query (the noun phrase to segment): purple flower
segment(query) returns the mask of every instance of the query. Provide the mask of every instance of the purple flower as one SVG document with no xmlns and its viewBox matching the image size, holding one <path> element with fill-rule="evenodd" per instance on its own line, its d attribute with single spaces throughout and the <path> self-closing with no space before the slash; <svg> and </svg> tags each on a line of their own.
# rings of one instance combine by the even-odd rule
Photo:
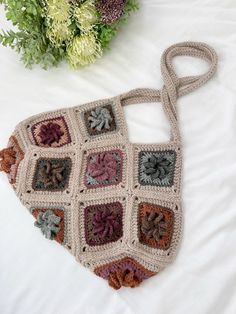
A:
<svg viewBox="0 0 236 314">
<path fill-rule="evenodd" d="M 59 124 L 51 122 L 44 124 L 40 127 L 40 130 L 39 135 L 41 139 L 41 143 L 45 144 L 43 145 L 47 145 L 51 146 L 52 143 L 56 142 L 58 143 L 63 135 L 64 135 L 64 132 L 61 131 L 61 127 Z"/>
<path fill-rule="evenodd" d="M 123 13 L 125 4 L 126 4 L 126 0 L 97 0 L 96 5 L 97 9 L 101 15 L 101 20 L 106 24 L 110 24 L 120 18 Z"/>
</svg>

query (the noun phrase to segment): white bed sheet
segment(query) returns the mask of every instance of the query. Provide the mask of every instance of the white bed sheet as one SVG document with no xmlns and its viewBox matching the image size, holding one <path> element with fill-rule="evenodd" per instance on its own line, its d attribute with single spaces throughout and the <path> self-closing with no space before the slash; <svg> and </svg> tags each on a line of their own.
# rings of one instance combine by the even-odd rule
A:
<svg viewBox="0 0 236 314">
<path fill-rule="evenodd" d="M 236 82 L 236 4 L 234 0 L 143 0 L 139 11 L 120 32 L 112 44 L 112 49 L 94 65 L 79 71 L 72 71 L 65 65 L 46 71 L 36 68 L 31 71 L 24 68 L 14 51 L 0 47 L 0 146 L 4 147 L 9 136 L 17 123 L 31 115 L 65 106 L 71 106 L 97 99 L 112 96 L 136 87 L 147 87 L 160 88 L 162 84 L 159 62 L 161 54 L 165 48 L 176 42 L 187 40 L 204 41 L 213 46 L 219 55 L 218 74 L 206 85 L 192 94 L 179 99 L 178 105 L 184 148 L 183 200 L 185 220 L 184 237 L 180 251 L 175 262 L 158 275 L 148 280 L 137 289 L 123 289 L 115 291 L 108 287 L 106 282 L 78 264 L 70 254 L 55 242 L 47 241 L 33 225 L 33 219 L 19 201 L 10 187 L 4 174 L 0 176 L 0 314 L 121 314 L 223 314 L 236 314 L 236 195 Z M 168 138 L 168 128 L 160 106 L 156 104 L 140 104 L 125 108 L 130 134 L 130 140 L 137 142 L 155 142 Z M 188 58 L 179 59 L 175 62 L 179 75 L 206 71 L 206 65 L 200 61 L 193 61 Z M 0 24 L 4 29 L 8 25 L 0 8 Z"/>
</svg>

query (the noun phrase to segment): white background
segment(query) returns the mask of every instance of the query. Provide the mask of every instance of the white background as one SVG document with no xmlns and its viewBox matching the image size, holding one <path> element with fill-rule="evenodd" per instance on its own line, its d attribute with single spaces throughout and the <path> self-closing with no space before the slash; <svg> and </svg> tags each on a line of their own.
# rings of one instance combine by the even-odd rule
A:
<svg viewBox="0 0 236 314">
<path fill-rule="evenodd" d="M 113 41 L 111 49 L 96 64 L 79 71 L 71 71 L 65 63 L 57 68 L 46 71 L 36 67 L 31 71 L 24 68 L 15 52 L 0 46 L 0 147 L 5 147 L 8 139 L 16 124 L 31 115 L 66 106 L 71 106 L 97 99 L 112 96 L 136 87 L 147 87 L 160 88 L 162 84 L 159 62 L 162 51 L 173 43 L 186 40 L 204 41 L 215 48 L 219 57 L 218 73 L 209 83 L 192 94 L 179 99 L 178 105 L 184 148 L 183 191 L 183 201 L 185 216 L 185 225 L 183 242 L 178 256 L 175 262 L 158 275 L 148 280 L 136 289 L 122 289 L 117 292 L 108 287 L 106 282 L 78 264 L 71 255 L 54 241 L 47 241 L 33 225 L 33 218 L 20 203 L 10 186 L 5 175 L 0 173 L 0 314 L 7 314 L 144 314 L 236 314 L 236 117 L 236 4 L 234 0 L 143 0 L 139 11 L 120 32 L 117 38 Z M 130 140 L 137 142 L 156 142 L 161 141 L 168 136 L 168 128 L 159 104 L 143 104 L 126 107 L 126 116 L 129 127 Z M 201 73 L 207 69 L 205 62 L 186 58 L 178 58 L 175 62 L 179 75 Z M 4 29 L 8 27 L 1 7 L 0 12 L 0 24 Z"/>
</svg>

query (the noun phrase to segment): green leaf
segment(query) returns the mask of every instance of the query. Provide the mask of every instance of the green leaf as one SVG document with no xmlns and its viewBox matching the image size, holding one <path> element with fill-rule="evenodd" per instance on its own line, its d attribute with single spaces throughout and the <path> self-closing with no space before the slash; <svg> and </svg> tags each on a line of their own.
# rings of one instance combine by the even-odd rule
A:
<svg viewBox="0 0 236 314">
<path fill-rule="evenodd" d="M 25 66 L 30 68 L 35 64 L 39 64 L 45 69 L 46 69 L 52 66 L 57 66 L 59 62 L 66 58 L 66 45 L 70 42 L 64 42 L 58 47 L 54 47 L 47 37 L 47 27 L 50 22 L 46 16 L 46 0 L 0 0 L 0 4 L 4 5 L 6 12 L 6 18 L 11 21 L 14 26 L 16 26 L 17 31 L 10 30 L 0 32 L 0 42 L 3 46 L 7 46 L 15 50 L 21 55 L 21 59 L 25 65 Z M 137 9 L 137 0 L 127 0 L 124 13 L 119 20 L 110 25 L 99 23 L 94 27 L 98 34 L 98 40 L 100 41 L 102 48 L 107 48 L 110 42 L 117 32 L 120 26 L 125 23 L 132 12 Z M 72 17 L 70 27 L 73 28 L 74 36 L 79 35 L 81 31 L 73 20 Z"/>
</svg>

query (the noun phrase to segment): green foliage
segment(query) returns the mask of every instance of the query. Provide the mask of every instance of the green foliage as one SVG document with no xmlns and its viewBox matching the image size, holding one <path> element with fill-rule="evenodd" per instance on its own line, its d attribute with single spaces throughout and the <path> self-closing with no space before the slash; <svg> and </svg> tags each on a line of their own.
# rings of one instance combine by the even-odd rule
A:
<svg viewBox="0 0 236 314">
<path fill-rule="evenodd" d="M 46 0 L 0 0 L 0 4 L 4 4 L 7 19 L 11 21 L 16 30 L 2 31 L 0 34 L 0 43 L 4 46 L 8 46 L 15 50 L 20 54 L 25 66 L 31 68 L 33 64 L 39 64 L 45 69 L 56 65 L 61 61 L 66 58 L 67 49 L 66 44 L 68 43 L 63 43 L 59 46 L 55 46 L 49 39 L 47 35 L 47 26 L 49 20 L 46 16 Z M 99 22 L 94 26 L 94 29 L 97 33 L 97 37 L 100 42 L 101 49 L 104 49 L 108 47 L 110 42 L 117 32 L 120 26 L 126 22 L 130 16 L 131 12 L 138 9 L 137 0 L 127 0 L 124 13 L 120 19 L 110 25 L 106 25 Z M 71 27 L 77 27 L 74 32 L 74 36 L 80 34 L 80 29 L 75 24 L 72 19 Z"/>
<path fill-rule="evenodd" d="M 110 42 L 115 36 L 121 25 L 126 23 L 128 21 L 130 14 L 134 11 L 138 10 L 139 6 L 136 0 L 127 0 L 127 1 L 124 12 L 120 19 L 111 24 L 107 25 L 101 23 L 97 25 L 98 37 L 101 43 L 102 48 L 105 49 L 109 47 Z"/>
<path fill-rule="evenodd" d="M 51 66 L 55 66 L 64 58 L 65 52 L 62 48 L 56 48 L 52 46 L 46 36 L 46 28 L 43 16 L 43 4 L 41 0 L 0 0 L 5 6 L 7 19 L 12 21 L 13 25 L 17 27 L 18 31 L 11 30 L 6 32 L 3 31 L 0 35 L 0 41 L 3 46 L 8 46 L 14 49 L 21 54 L 21 58 L 25 65 L 27 67 L 31 68 L 33 64 L 40 64 L 45 69 Z"/>
<path fill-rule="evenodd" d="M 47 38 L 43 34 L 32 31 L 30 32 L 15 32 L 11 30 L 7 32 L 3 32 L 0 36 L 0 41 L 3 46 L 8 46 L 14 49 L 21 54 L 21 59 L 25 65 L 27 67 L 31 68 L 33 64 L 40 64 L 45 70 L 51 66 L 55 66 L 65 57 L 65 52 L 63 48 L 56 48 L 51 46 Z"/>
</svg>

